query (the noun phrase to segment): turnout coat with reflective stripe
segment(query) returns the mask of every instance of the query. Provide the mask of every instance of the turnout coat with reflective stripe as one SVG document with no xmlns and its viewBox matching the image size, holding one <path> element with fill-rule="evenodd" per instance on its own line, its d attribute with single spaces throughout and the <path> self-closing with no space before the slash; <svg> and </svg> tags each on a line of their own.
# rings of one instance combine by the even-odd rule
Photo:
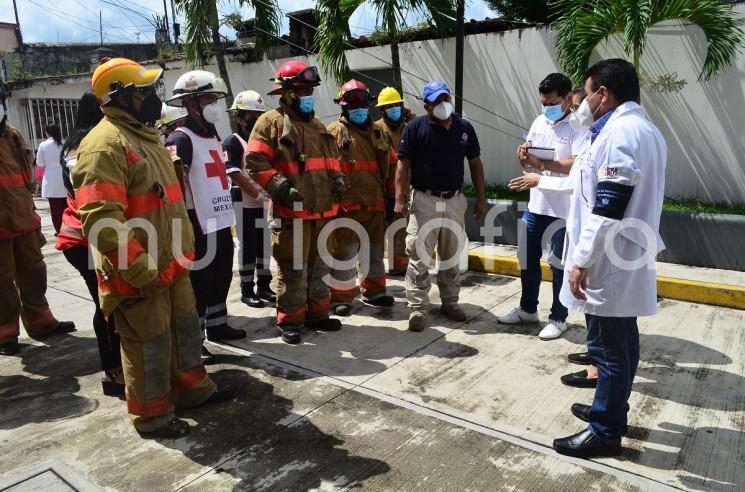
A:
<svg viewBox="0 0 745 492">
<path fill-rule="evenodd" d="M 335 142 L 320 120 L 314 117 L 306 122 L 288 105 L 281 103 L 280 108 L 265 113 L 259 117 L 253 129 L 246 149 L 245 164 L 251 178 L 274 197 L 276 188 L 288 180 L 304 197 L 303 207 L 299 211 L 273 201 L 273 213 L 274 217 L 313 219 L 336 216 L 340 205 L 333 201 L 334 178 L 342 175 Z"/>
<path fill-rule="evenodd" d="M 385 211 L 385 203 L 384 199 L 385 183 L 388 177 L 391 145 L 389 139 L 383 134 L 381 130 L 370 123 L 365 128 L 361 128 L 348 122 L 345 116 L 341 116 L 340 120 L 329 125 L 328 130 L 335 138 L 341 157 L 340 161 L 342 170 L 346 177 L 347 189 L 343 196 L 341 206 L 344 211 L 362 210 L 375 211 Z"/>
<path fill-rule="evenodd" d="M 387 175 L 387 179 L 385 184 L 387 193 L 391 197 L 395 196 L 395 178 L 397 162 L 397 149 L 400 144 L 403 132 L 408 121 L 414 118 L 413 114 L 409 109 L 404 109 L 401 122 L 397 124 L 392 124 L 382 117 L 374 122 L 374 126 L 378 128 L 389 141 L 390 145 L 389 170 Z"/>
<path fill-rule="evenodd" d="M 31 152 L 19 132 L 5 121 L 0 124 L 0 239 L 9 239 L 20 236 L 39 228 L 41 224 L 40 218 L 34 209 L 32 175 L 32 163 Z"/>
<path fill-rule="evenodd" d="M 151 282 L 158 276 L 164 286 L 170 284 L 174 277 L 188 273 L 186 267 L 193 258 L 193 232 L 186 212 L 181 185 L 177 177 L 172 159 L 161 142 L 158 132 L 142 124 L 127 112 L 116 108 L 103 107 L 105 117 L 83 140 L 78 150 L 78 162 L 72 170 L 72 178 L 78 210 L 84 233 L 90 242 L 98 277 L 102 311 L 108 315 L 125 299 L 139 296 L 139 289 Z"/>
</svg>

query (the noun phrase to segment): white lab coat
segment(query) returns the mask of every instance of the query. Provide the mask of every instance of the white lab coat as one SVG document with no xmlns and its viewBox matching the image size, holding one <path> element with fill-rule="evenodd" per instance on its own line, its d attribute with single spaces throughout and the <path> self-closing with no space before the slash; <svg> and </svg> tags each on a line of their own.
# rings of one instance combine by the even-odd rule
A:
<svg viewBox="0 0 745 492">
<path fill-rule="evenodd" d="M 650 316 L 656 313 L 657 302 L 655 257 L 665 247 L 658 232 L 663 200 L 667 151 L 665 140 L 657 128 L 647 119 L 644 109 L 634 102 L 627 102 L 618 107 L 594 142 L 576 159 L 573 167 L 574 189 L 567 226 L 564 282 L 560 296 L 561 302 L 570 309 L 605 317 L 629 317 Z M 598 182 L 610 182 L 634 187 L 622 221 L 593 214 Z M 587 301 L 580 301 L 573 296 L 568 285 L 569 273 L 575 266 L 586 268 L 588 272 L 586 293 Z"/>
</svg>

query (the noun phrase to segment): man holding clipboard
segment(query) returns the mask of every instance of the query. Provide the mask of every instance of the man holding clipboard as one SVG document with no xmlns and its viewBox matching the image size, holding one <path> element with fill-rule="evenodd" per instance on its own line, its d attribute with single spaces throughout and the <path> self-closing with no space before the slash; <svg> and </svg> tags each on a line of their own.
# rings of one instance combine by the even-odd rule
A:
<svg viewBox="0 0 745 492">
<path fill-rule="evenodd" d="M 565 231 L 564 224 L 569 208 L 569 196 L 533 187 L 530 192 L 530 201 L 522 219 L 526 226 L 527 232 L 525 239 L 520 241 L 520 256 L 522 294 L 519 306 L 499 319 L 499 323 L 511 325 L 537 323 L 539 319 L 537 310 L 540 284 L 542 279 L 540 262 L 544 246 L 548 243 L 553 277 L 553 301 L 548 324 L 540 331 L 539 338 L 543 340 L 552 340 L 560 337 L 566 329 L 567 308 L 558 300 L 563 278 L 561 262 Z M 571 80 L 563 74 L 551 73 L 539 84 L 539 93 L 543 111 L 532 124 L 525 143 L 518 147 L 517 156 L 524 168 L 532 168 L 532 173 L 525 173 L 524 180 L 539 180 L 541 175 L 563 177 L 568 175 L 575 158 L 587 136 L 587 131 L 573 129 L 569 123 L 570 108 L 572 100 Z"/>
</svg>

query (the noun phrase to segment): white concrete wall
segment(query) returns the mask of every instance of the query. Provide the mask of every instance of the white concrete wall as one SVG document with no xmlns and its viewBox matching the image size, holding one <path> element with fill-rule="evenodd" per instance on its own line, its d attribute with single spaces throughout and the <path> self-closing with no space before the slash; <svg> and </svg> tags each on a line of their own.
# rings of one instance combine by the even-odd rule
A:
<svg viewBox="0 0 745 492">
<path fill-rule="evenodd" d="M 697 83 L 697 76 L 705 56 L 705 39 L 699 28 L 670 23 L 652 28 L 641 68 L 652 76 L 675 72 L 688 81 L 688 86 L 679 93 L 665 94 L 643 91 L 642 102 L 667 139 L 669 149 L 666 194 L 673 197 L 690 196 L 709 201 L 729 201 L 745 203 L 745 116 L 745 54 L 740 53 L 735 63 L 718 78 L 707 83 Z M 553 32 L 546 29 L 529 30 L 468 36 L 466 40 L 464 90 L 464 113 L 474 124 L 480 138 L 488 183 L 504 183 L 521 172 L 513 151 L 540 110 L 537 87 L 546 74 L 557 71 Z M 401 46 L 401 56 L 406 104 L 420 114 L 424 112 L 417 98 L 426 79 L 442 78 L 454 85 L 454 39 L 408 43 Z M 251 64 L 229 63 L 228 68 L 234 93 L 250 88 L 264 94 L 271 88 L 270 79 L 284 58 Z M 88 86 L 88 78 L 79 78 L 60 85 L 35 84 L 32 88 L 13 91 L 10 119 L 18 122 L 18 100 L 30 97 L 78 97 Z M 383 69 L 391 58 L 388 46 L 347 52 L 352 69 Z M 316 92 L 316 112 L 327 124 L 338 116 L 338 106 L 332 103 L 338 88 L 331 78 L 323 75 L 324 83 Z M 188 69 L 182 61 L 168 64 L 164 79 L 169 94 L 178 77 Z M 619 41 L 615 39 L 600 46 L 592 60 L 623 55 Z M 477 107 L 474 103 L 520 125 L 516 126 Z M 218 126 L 221 135 L 227 135 L 228 125 L 225 118 Z M 277 97 L 266 97 L 269 106 L 277 106 Z M 745 17 L 745 6 L 737 6 L 739 14 Z M 212 65 L 205 68 L 217 73 L 217 67 Z M 312 56 L 307 62 L 315 65 Z"/>
</svg>

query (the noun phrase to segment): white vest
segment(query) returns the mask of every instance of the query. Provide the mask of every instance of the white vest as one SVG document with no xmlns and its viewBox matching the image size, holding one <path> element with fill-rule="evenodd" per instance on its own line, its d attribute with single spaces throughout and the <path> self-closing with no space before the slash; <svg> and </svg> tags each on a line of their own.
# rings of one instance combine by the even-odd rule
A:
<svg viewBox="0 0 745 492">
<path fill-rule="evenodd" d="M 191 140 L 193 151 L 191 166 L 185 180 L 186 198 L 187 206 L 195 211 L 202 233 L 207 234 L 230 227 L 235 225 L 234 209 L 230 191 L 230 184 L 227 178 L 221 143 L 214 137 L 207 138 L 199 136 L 187 128 L 182 127 L 176 130 L 185 133 Z"/>
</svg>

